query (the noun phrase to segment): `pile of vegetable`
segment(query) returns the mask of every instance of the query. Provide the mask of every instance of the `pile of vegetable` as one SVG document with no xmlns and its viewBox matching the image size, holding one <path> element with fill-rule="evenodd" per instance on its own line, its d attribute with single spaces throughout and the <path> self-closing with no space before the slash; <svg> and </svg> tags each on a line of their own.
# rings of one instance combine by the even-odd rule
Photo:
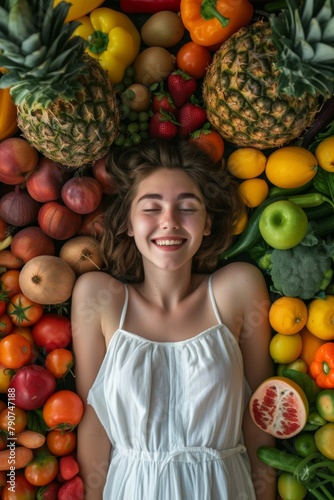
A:
<svg viewBox="0 0 334 500">
<path fill-rule="evenodd" d="M 83 405 L 75 389 L 70 312 L 72 289 L 79 274 L 104 268 L 99 245 L 104 209 L 115 187 L 106 172 L 106 158 L 110 148 L 135 145 L 150 137 L 185 137 L 199 145 L 237 179 L 245 210 L 234 229 L 235 241 L 220 258 L 221 267 L 234 260 L 249 260 L 263 270 L 271 295 L 270 321 L 272 328 L 270 354 L 277 370 L 274 377 L 264 382 L 253 395 L 250 408 L 255 422 L 278 439 L 276 449 L 259 448 L 259 458 L 278 470 L 278 492 L 283 500 L 308 498 L 334 499 L 334 216 L 334 122 L 333 39 L 330 28 L 334 18 L 334 0 L 282 0 L 278 2 L 241 0 L 232 13 L 223 0 L 104 0 L 71 0 L 71 5 L 57 0 L 5 0 L 0 7 L 0 456 L 0 488 L 2 500 L 14 499 L 10 494 L 14 475 L 17 498 L 83 498 L 83 487 L 76 458 L 76 428 L 82 416 Z M 277 412 L 268 425 L 266 399 L 269 390 Z M 293 412 L 294 420 L 283 413 L 286 404 Z M 261 51 L 262 68 L 257 64 L 256 50 Z"/>
</svg>

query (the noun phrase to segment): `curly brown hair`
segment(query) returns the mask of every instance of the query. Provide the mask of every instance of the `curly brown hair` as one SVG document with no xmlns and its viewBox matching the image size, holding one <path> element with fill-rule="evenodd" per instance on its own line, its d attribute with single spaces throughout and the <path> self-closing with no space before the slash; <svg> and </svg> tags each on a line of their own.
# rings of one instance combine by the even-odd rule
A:
<svg viewBox="0 0 334 500">
<path fill-rule="evenodd" d="M 101 245 L 107 269 L 114 277 L 122 281 L 135 282 L 141 282 L 144 277 L 142 258 L 132 238 L 128 236 L 128 221 L 132 202 L 136 194 L 138 184 L 158 168 L 183 169 L 195 182 L 202 193 L 207 213 L 212 219 L 211 234 L 204 237 L 201 246 L 193 259 L 193 273 L 210 273 L 217 267 L 218 256 L 230 246 L 233 240 L 233 229 L 241 215 L 244 205 L 238 194 L 236 181 L 224 170 L 223 165 L 214 164 L 211 157 L 197 146 L 186 139 L 165 140 L 161 139 L 150 139 L 135 147 L 117 148 L 111 148 L 107 161 L 107 171 L 116 187 L 116 192 L 109 198 L 104 217 L 104 229 L 101 239 Z"/>
</svg>

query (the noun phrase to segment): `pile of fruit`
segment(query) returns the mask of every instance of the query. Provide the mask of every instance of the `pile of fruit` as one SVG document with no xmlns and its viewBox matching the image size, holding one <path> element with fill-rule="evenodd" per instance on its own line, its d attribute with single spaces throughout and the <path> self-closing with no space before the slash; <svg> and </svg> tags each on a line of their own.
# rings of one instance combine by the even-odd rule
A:
<svg viewBox="0 0 334 500">
<path fill-rule="evenodd" d="M 184 137 L 197 143 L 238 180 L 245 212 L 234 228 L 235 242 L 221 257 L 221 266 L 235 260 L 249 259 L 264 272 L 271 294 L 270 322 L 273 334 L 269 350 L 276 367 L 276 376 L 263 382 L 250 401 L 251 413 L 256 424 L 277 438 L 277 449 L 259 449 L 260 459 L 279 470 L 278 490 L 282 499 L 333 498 L 334 451 L 334 77 L 333 0 L 285 0 L 265 3 L 240 0 L 231 12 L 224 2 L 217 2 L 217 18 L 205 11 L 213 2 L 191 2 L 187 0 L 96 0 L 63 2 L 59 0 L 5 0 L 0 8 L 0 127 L 0 485 L 2 500 L 83 498 L 83 487 L 76 458 L 76 428 L 82 418 L 83 404 L 75 390 L 70 315 L 71 294 L 78 275 L 104 267 L 99 245 L 104 208 L 115 187 L 106 172 L 106 158 L 110 148 L 135 145 L 150 137 Z M 266 407 L 269 393 L 273 406 Z M 15 498 L 11 478 L 15 478 Z"/>
</svg>

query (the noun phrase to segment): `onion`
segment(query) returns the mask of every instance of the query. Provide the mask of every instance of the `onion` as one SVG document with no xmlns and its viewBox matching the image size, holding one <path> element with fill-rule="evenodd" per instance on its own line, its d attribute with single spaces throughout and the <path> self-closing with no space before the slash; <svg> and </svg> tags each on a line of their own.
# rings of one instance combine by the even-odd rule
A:
<svg viewBox="0 0 334 500">
<path fill-rule="evenodd" d="M 20 272 L 19 279 L 19 283 L 22 293 L 34 302 L 45 305 L 59 304 L 64 302 L 70 298 L 76 279 L 75 271 L 60 257 L 49 255 L 37 256 L 29 260 L 23 267 Z"/>
<path fill-rule="evenodd" d="M 59 255 L 75 272 L 78 275 L 91 271 L 101 270 L 100 269 L 103 263 L 102 253 L 100 249 L 99 243 L 95 238 L 88 236 L 77 236 L 65 242 L 60 250 Z"/>
<path fill-rule="evenodd" d="M 26 226 L 36 221 L 40 207 L 40 203 L 33 199 L 26 190 L 22 190 L 18 184 L 14 190 L 4 195 L 0 201 L 0 217 L 6 222 L 11 225 L 17 226 L 19 227 Z"/>
</svg>

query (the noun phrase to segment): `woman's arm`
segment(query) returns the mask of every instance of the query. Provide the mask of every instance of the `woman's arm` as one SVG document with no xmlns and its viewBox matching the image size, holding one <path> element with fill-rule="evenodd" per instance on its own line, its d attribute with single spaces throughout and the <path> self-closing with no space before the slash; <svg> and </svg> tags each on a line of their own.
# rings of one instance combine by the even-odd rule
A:
<svg viewBox="0 0 334 500">
<path fill-rule="evenodd" d="M 270 303 L 267 286 L 262 274 L 255 266 L 245 265 L 238 278 L 242 281 L 240 290 L 242 290 L 241 301 L 243 308 L 243 318 L 239 341 L 240 348 L 243 356 L 245 376 L 253 392 L 264 380 L 273 375 L 273 363 L 269 351 L 269 346 L 271 338 L 271 329 L 268 318 Z M 247 406 L 244 417 L 243 428 L 244 438 L 251 464 L 253 484 L 256 492 L 257 500 L 274 500 L 276 496 L 276 472 L 264 464 L 257 458 L 257 449 L 263 445 L 275 446 L 274 438 L 257 427 L 252 420 Z"/>
<path fill-rule="evenodd" d="M 101 500 L 107 472 L 109 465 L 111 446 L 105 431 L 92 407 L 87 404 L 87 395 L 92 386 L 105 355 L 106 349 L 105 339 L 101 327 L 101 314 L 98 307 L 92 307 L 96 302 L 96 293 L 100 285 L 100 277 L 95 273 L 86 273 L 77 280 L 72 296 L 71 316 L 73 344 L 75 359 L 76 388 L 85 405 L 84 415 L 78 427 L 78 435 L 77 454 L 80 467 L 80 474 L 85 484 L 85 500 Z"/>
</svg>

